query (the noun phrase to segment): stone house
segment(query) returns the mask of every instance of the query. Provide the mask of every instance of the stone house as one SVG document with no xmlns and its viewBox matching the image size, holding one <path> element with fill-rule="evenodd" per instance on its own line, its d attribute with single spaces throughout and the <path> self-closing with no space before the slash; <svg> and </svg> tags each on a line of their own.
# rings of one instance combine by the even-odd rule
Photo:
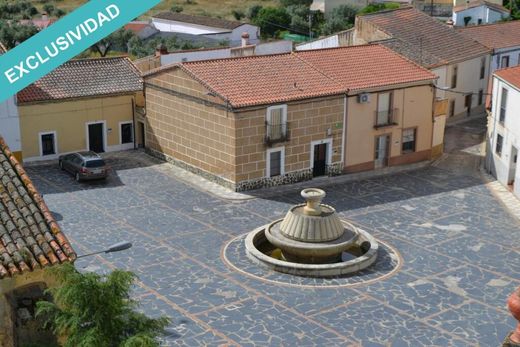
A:
<svg viewBox="0 0 520 347">
<path fill-rule="evenodd" d="M 22 167 L 7 146 L 4 140 L 0 136 L 0 299 L 0 345 L 4 347 L 31 345 L 43 345 L 54 340 L 53 334 L 37 329 L 40 325 L 34 315 L 35 303 L 43 297 L 43 290 L 53 285 L 54 280 L 44 268 L 68 262 L 73 262 L 76 258 L 76 254 L 40 195 Z"/>
<path fill-rule="evenodd" d="M 67 62 L 17 94 L 18 121 L 21 137 L 21 153 L 24 162 L 57 159 L 59 155 L 82 150 L 92 150 L 96 152 L 103 152 L 129 149 L 142 146 L 144 127 L 143 114 L 144 104 L 143 83 L 139 71 L 127 57 L 114 57 L 112 58 L 80 59 Z"/>
<path fill-rule="evenodd" d="M 518 152 L 520 147 L 520 66 L 510 68 L 502 69 L 495 72 L 493 76 L 493 81 L 491 103 L 492 107 L 488 120 L 487 142 L 488 148 L 487 152 L 486 165 L 487 169 L 505 186 L 509 186 L 517 197 L 520 197 L 520 185 L 515 183 L 520 181 L 520 173 L 517 169 Z"/>
<path fill-rule="evenodd" d="M 436 82 L 437 96 L 441 99 L 446 99 L 449 104 L 448 118 L 460 118 L 484 112 L 484 91 L 487 90 L 489 75 L 490 49 L 422 12 L 410 7 L 406 7 L 398 9 L 385 11 L 358 16 L 355 23 L 354 44 L 363 44 L 376 42 L 382 44 L 433 72 L 438 78 Z"/>
<path fill-rule="evenodd" d="M 146 144 L 149 152 L 230 188 L 239 191 L 306 180 L 316 176 L 355 172 L 431 159 L 433 147 L 442 147 L 444 124 L 434 116 L 434 74 L 380 45 L 360 46 L 265 56 L 256 56 L 174 64 L 150 71 L 144 75 L 147 107 Z"/>
<path fill-rule="evenodd" d="M 493 73 L 499 69 L 516 66 L 520 64 L 520 20 L 509 21 L 487 25 L 471 26 L 461 28 L 457 28 L 459 32 L 471 39 L 475 40 L 487 47 L 491 50 L 490 72 Z"/>
</svg>

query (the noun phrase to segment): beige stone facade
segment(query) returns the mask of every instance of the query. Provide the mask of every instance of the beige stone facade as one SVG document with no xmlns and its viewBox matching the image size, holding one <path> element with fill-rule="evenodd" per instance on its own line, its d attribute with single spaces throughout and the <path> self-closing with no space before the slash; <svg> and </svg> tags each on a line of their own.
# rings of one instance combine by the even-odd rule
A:
<svg viewBox="0 0 520 347">
<path fill-rule="evenodd" d="M 399 165 L 431 159 L 433 124 L 434 89 L 428 81 L 412 85 L 403 85 L 395 89 L 369 91 L 369 102 L 360 104 L 358 94 L 347 97 L 343 94 L 276 104 L 232 109 L 223 99 L 215 97 L 206 87 L 181 69 L 174 68 L 152 74 L 145 78 L 145 90 L 147 107 L 146 124 L 146 147 L 152 153 L 225 186 L 240 191 L 310 179 L 317 175 L 370 170 L 378 166 L 376 159 L 377 136 L 389 135 L 387 158 L 382 162 L 383 166 Z M 391 97 L 393 123 L 385 126 L 376 126 L 379 93 L 389 93 Z M 281 139 L 269 142 L 267 122 L 271 109 L 280 109 L 286 133 Z M 413 150 L 408 153 L 403 152 L 403 137 L 406 130 L 413 138 Z M 281 162 L 279 170 L 272 170 L 272 152 L 281 152 L 274 157 L 275 163 Z M 316 171 L 316 164 L 325 165 L 324 171 Z"/>
</svg>

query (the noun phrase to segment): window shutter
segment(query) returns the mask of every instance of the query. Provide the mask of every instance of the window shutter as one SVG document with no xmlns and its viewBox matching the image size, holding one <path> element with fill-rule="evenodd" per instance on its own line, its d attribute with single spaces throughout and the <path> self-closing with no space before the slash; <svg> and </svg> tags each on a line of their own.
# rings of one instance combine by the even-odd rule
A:
<svg viewBox="0 0 520 347">
<path fill-rule="evenodd" d="M 282 137 L 282 119 L 283 109 L 281 108 L 270 109 L 270 120 L 269 124 L 270 132 L 270 137 L 274 139 L 278 139 Z"/>
</svg>

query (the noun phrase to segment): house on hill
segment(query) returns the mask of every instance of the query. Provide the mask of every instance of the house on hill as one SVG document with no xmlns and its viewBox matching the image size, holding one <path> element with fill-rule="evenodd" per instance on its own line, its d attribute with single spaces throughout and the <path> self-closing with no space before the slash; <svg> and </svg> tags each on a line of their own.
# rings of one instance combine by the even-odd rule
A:
<svg viewBox="0 0 520 347">
<path fill-rule="evenodd" d="M 17 95 L 18 119 L 21 136 L 21 149 L 24 162 L 55 159 L 61 154 L 83 150 L 102 152 L 128 149 L 143 145 L 144 122 L 142 112 L 144 105 L 143 85 L 139 70 L 125 57 L 71 60 L 21 91 Z"/>
<path fill-rule="evenodd" d="M 229 41 L 231 46 L 240 45 L 242 33 L 248 33 L 251 43 L 257 43 L 260 37 L 260 29 L 256 26 L 247 23 L 203 16 L 196 16 L 173 12 L 163 12 L 152 16 L 151 22 L 154 27 L 162 33 L 180 33 L 200 36 L 219 41 Z"/>
<path fill-rule="evenodd" d="M 431 159 L 433 146 L 442 148 L 444 124 L 441 118 L 437 118 L 433 109 L 435 90 L 432 86 L 436 75 L 380 45 L 364 45 L 353 47 L 263 56 L 255 56 L 173 64 L 144 73 L 147 107 L 146 145 L 150 153 L 232 189 L 240 191 L 307 180 L 317 176 L 363 171 Z"/>
<path fill-rule="evenodd" d="M 0 255 L 1 259 L 0 266 L 0 346 L 7 347 L 33 345 L 55 345 L 55 338 L 52 333 L 41 330 L 41 323 L 34 315 L 36 302 L 44 297 L 44 290 L 55 283 L 55 279 L 45 269 L 52 266 L 75 261 L 76 254 L 40 195 L 24 170 L 6 144 L 0 136 Z"/>
<path fill-rule="evenodd" d="M 510 11 L 501 5 L 483 0 L 474 0 L 465 4 L 453 7 L 452 19 L 453 25 L 462 27 L 465 26 L 474 25 L 491 24 L 506 19 L 510 17 Z"/>
</svg>

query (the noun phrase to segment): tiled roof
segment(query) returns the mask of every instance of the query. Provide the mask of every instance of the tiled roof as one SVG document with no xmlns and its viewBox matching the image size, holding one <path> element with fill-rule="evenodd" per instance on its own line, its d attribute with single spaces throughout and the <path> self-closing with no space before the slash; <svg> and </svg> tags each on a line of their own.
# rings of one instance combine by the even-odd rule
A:
<svg viewBox="0 0 520 347">
<path fill-rule="evenodd" d="M 520 92 L 520 66 L 514 66 L 516 67 L 504 68 L 506 69 L 497 70 L 494 74 L 519 90 Z"/>
<path fill-rule="evenodd" d="M 140 73 L 128 58 L 124 57 L 115 57 L 113 58 L 104 58 L 73 60 L 66 63 L 28 87 L 18 93 L 17 97 L 19 103 L 41 102 L 66 99 L 122 94 L 144 90 Z"/>
<path fill-rule="evenodd" d="M 413 63 L 381 45 L 362 45 L 329 49 L 293 52 L 295 53 L 260 56 L 255 56 L 182 63 L 159 68 L 145 74 L 145 78 L 173 68 L 182 69 L 236 108 L 257 105 L 263 105 L 346 93 L 350 90 L 354 91 L 392 85 L 434 80 L 436 76 L 429 71 Z"/>
<path fill-rule="evenodd" d="M 56 264 L 76 260 L 76 255 L 69 242 L 58 226 L 47 206 L 22 167 L 14 157 L 0 136 L 0 279 L 9 277 Z"/>
<path fill-rule="evenodd" d="M 7 48 L 0 42 L 0 55 L 5 53 L 7 52 Z"/>
<path fill-rule="evenodd" d="M 147 22 L 138 21 L 140 22 L 138 22 L 136 21 L 126 24 L 124 27 L 125 30 L 129 30 L 135 33 L 137 33 L 150 26 L 151 25 Z"/>
<path fill-rule="evenodd" d="M 471 26 L 458 29 L 460 33 L 479 42 L 484 45 L 492 49 L 496 49 L 516 46 L 520 46 L 520 20 L 512 21 L 485 25 Z"/>
<path fill-rule="evenodd" d="M 453 12 L 460 12 L 469 9 L 482 6 L 486 6 L 501 12 L 507 13 L 511 12 L 508 9 L 498 4 L 497 4 L 483 0 L 475 0 L 477 1 L 472 1 L 466 4 L 461 5 L 453 7 Z"/>
<path fill-rule="evenodd" d="M 398 52 L 417 62 L 417 57 L 423 56 L 428 56 L 428 60 L 437 60 L 434 64 L 429 65 L 424 63 L 423 66 L 431 68 L 437 66 L 454 63 L 483 55 L 489 53 L 489 49 L 476 41 L 469 39 L 452 28 L 444 24 L 424 13 L 411 7 L 405 7 L 399 9 L 384 11 L 360 16 L 361 21 L 368 21 L 393 38 L 398 39 L 405 44 Z"/>
<path fill-rule="evenodd" d="M 232 30 L 240 26 L 246 24 L 241 22 L 236 21 L 232 21 L 216 18 L 204 16 L 196 16 L 173 12 L 163 12 L 153 16 L 153 18 L 188 23 L 195 24 L 209 27 L 227 29 Z"/>
<path fill-rule="evenodd" d="M 432 81 L 437 77 L 431 72 L 397 54 L 393 51 L 381 45 L 373 44 L 375 45 L 365 45 L 318 50 L 298 51 L 297 55 L 305 61 L 308 62 L 347 88 L 352 91 L 364 90 L 372 88 L 422 81 Z"/>
</svg>

